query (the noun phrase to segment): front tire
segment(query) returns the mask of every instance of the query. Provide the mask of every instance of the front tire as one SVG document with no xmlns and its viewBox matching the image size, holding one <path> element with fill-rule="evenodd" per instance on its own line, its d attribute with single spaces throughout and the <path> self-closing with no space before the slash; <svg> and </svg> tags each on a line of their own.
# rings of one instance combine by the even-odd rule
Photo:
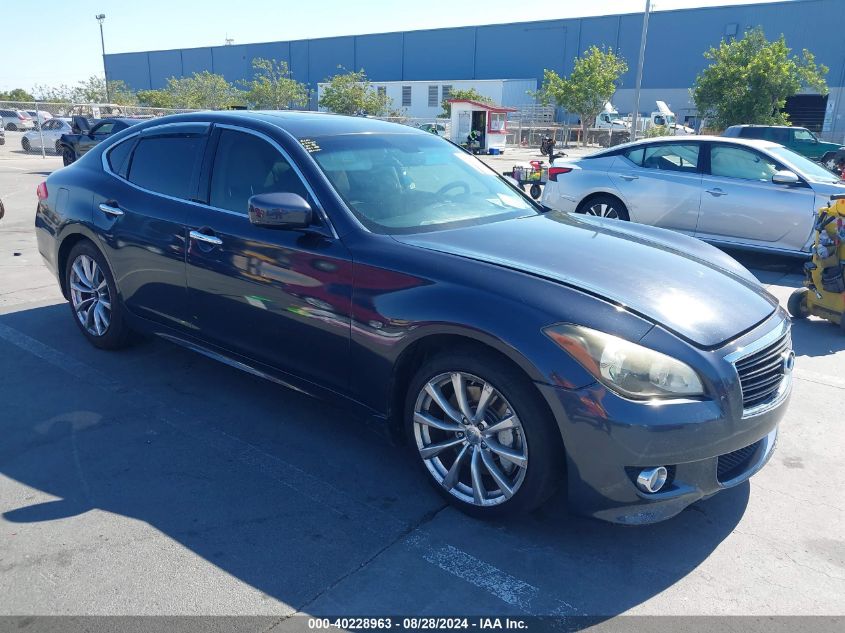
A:
<svg viewBox="0 0 845 633">
<path fill-rule="evenodd" d="M 807 318 L 809 311 L 807 305 L 807 297 L 809 293 L 808 288 L 797 288 L 790 296 L 787 305 L 787 309 L 792 318 L 797 320 Z"/>
<path fill-rule="evenodd" d="M 599 195 L 582 202 L 576 212 L 594 216 L 628 221 L 630 220 L 628 211 L 624 204 L 616 197 L 609 195 Z"/>
<path fill-rule="evenodd" d="M 89 342 L 96 347 L 110 350 L 119 349 L 127 345 L 131 331 L 124 318 L 124 309 L 120 301 L 113 276 L 103 255 L 91 242 L 86 240 L 78 243 L 71 250 L 65 268 L 65 280 L 69 298 L 71 311 L 75 322 Z"/>
<path fill-rule="evenodd" d="M 28 153 L 32 151 L 31 145 L 28 139 L 24 138 L 22 140 L 22 149 L 26 152 Z"/>
<path fill-rule="evenodd" d="M 405 413 L 406 429 L 415 458 L 436 490 L 450 503 L 465 513 L 480 519 L 531 512 L 553 494 L 561 478 L 562 468 L 559 431 L 531 381 L 519 370 L 493 354 L 469 350 L 450 352 L 433 357 L 422 366 L 411 381 L 406 399 Z"/>
</svg>

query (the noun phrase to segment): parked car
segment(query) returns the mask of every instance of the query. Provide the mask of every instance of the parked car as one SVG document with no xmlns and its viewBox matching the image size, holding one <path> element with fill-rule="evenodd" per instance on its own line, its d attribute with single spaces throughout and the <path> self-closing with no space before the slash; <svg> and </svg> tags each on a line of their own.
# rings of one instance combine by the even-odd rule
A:
<svg viewBox="0 0 845 633">
<path fill-rule="evenodd" d="M 21 110 L 5 109 L 0 109 L 0 120 L 4 129 L 10 131 L 27 130 L 34 128 L 34 122 L 27 113 Z"/>
<path fill-rule="evenodd" d="M 3 204 L 2 200 L 0 200 L 0 220 L 2 220 L 5 215 L 5 208 Z"/>
<path fill-rule="evenodd" d="M 60 136 L 57 149 L 61 153 L 64 166 L 70 165 L 93 147 L 113 135 L 137 123 L 138 119 L 114 118 L 108 118 L 92 122 L 84 117 L 78 116 L 73 118 L 71 125 L 80 132 L 65 133 Z"/>
<path fill-rule="evenodd" d="M 719 137 L 698 136 L 683 138 L 664 137 L 621 145 L 580 159 L 557 159 L 549 171 L 549 181 L 544 187 L 542 203 L 549 208 L 636 222 L 674 230 L 720 245 L 778 252 L 783 254 L 806 255 L 811 248 L 815 210 L 827 203 L 831 194 L 845 192 L 845 183 L 818 164 L 778 144 L 766 141 Z"/>
<path fill-rule="evenodd" d="M 820 141 L 814 133 L 806 128 L 785 126 L 743 125 L 736 125 L 728 128 L 722 135 L 726 137 L 760 139 L 780 144 L 806 157 L 821 163 L 830 170 L 834 169 L 836 162 L 837 155 L 841 156 L 845 155 L 845 146 L 835 143 Z"/>
<path fill-rule="evenodd" d="M 0 146 L 5 145 L 6 140 L 5 137 L 5 131 L 3 127 L 4 126 L 0 126 Z"/>
<path fill-rule="evenodd" d="M 40 124 L 49 120 L 53 118 L 52 114 L 46 111 L 42 110 L 37 111 L 35 110 L 27 110 L 25 111 L 33 121 L 36 129 L 38 128 Z"/>
<path fill-rule="evenodd" d="M 197 112 L 142 122 L 90 150 L 79 162 L 51 174 L 38 188 L 36 231 L 39 250 L 58 279 L 80 333 L 97 348 L 116 349 L 128 343 L 132 330 L 151 332 L 230 365 L 309 394 L 325 396 L 384 423 L 407 439 L 412 460 L 443 496 L 463 511 L 481 517 L 527 512 L 545 501 L 565 478 L 572 508 L 611 521 L 642 524 L 671 517 L 693 502 L 747 480 L 769 460 L 791 388 L 790 320 L 774 298 L 734 259 L 699 240 L 660 229 L 544 210 L 495 171 L 443 138 L 409 127 L 368 118 L 292 112 Z"/>
<path fill-rule="evenodd" d="M 40 130 L 36 129 L 28 132 L 23 135 L 21 142 L 23 150 L 27 152 L 35 150 L 40 151 L 43 138 L 44 147 L 46 151 L 53 151 L 59 156 L 62 152 L 61 137 L 66 134 L 73 134 L 70 119 L 60 118 L 54 118 L 49 120 L 44 121 Z"/>
</svg>

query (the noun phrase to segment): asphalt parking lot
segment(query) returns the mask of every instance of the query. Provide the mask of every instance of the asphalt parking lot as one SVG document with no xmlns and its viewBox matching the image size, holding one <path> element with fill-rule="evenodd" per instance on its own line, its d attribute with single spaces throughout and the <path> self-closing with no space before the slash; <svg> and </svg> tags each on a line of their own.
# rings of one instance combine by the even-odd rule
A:
<svg viewBox="0 0 845 633">
<path fill-rule="evenodd" d="M 345 412 L 158 340 L 146 340 L 118 354 L 96 350 L 78 333 L 55 281 L 41 263 L 32 229 L 37 184 L 61 164 L 60 158 L 22 154 L 18 134 L 7 132 L 7 144 L 0 148 L 0 194 L 7 212 L 0 224 L 0 615 L 225 614 L 288 616 L 293 614 L 514 615 L 836 615 L 845 614 L 845 338 L 837 327 L 814 319 L 795 324 L 793 334 L 797 356 L 795 392 L 771 463 L 750 482 L 694 505 L 670 521 L 647 527 L 622 527 L 568 515 L 563 494 L 533 515 L 494 523 L 481 523 L 446 507 L 411 463 L 411 454 Z M 800 281 L 800 261 L 738 255 L 783 303 Z M 507 154 L 494 162 L 501 172 L 522 154 Z"/>
</svg>

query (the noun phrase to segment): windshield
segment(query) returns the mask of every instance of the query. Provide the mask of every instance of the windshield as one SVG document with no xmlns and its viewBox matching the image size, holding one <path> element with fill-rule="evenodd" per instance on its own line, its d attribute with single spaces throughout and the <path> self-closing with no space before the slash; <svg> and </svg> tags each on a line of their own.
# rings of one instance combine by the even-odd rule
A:
<svg viewBox="0 0 845 633">
<path fill-rule="evenodd" d="M 608 113 L 607 113 L 610 120 L 620 120 L 622 119 L 621 115 L 617 112 L 610 112 Z"/>
<path fill-rule="evenodd" d="M 766 149 L 774 156 L 788 163 L 799 172 L 809 181 L 822 183 L 835 183 L 839 182 L 839 178 L 819 164 L 785 147 L 779 146 L 774 146 Z"/>
<path fill-rule="evenodd" d="M 301 140 L 338 192 L 362 223 L 373 231 L 385 233 L 409 233 L 456 227 L 537 214 L 540 210 L 476 158 L 436 135 L 413 134 L 352 134 Z"/>
</svg>

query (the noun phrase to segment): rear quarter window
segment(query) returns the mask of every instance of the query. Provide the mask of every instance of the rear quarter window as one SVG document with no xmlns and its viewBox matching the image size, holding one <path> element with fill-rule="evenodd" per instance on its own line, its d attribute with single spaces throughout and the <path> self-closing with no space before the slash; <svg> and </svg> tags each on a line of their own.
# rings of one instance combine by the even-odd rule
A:
<svg viewBox="0 0 845 633">
<path fill-rule="evenodd" d="M 137 139 L 133 137 L 117 144 L 107 151 L 107 162 L 112 172 L 124 178 L 125 178 L 128 168 L 128 159 L 131 151 Z"/>
</svg>

